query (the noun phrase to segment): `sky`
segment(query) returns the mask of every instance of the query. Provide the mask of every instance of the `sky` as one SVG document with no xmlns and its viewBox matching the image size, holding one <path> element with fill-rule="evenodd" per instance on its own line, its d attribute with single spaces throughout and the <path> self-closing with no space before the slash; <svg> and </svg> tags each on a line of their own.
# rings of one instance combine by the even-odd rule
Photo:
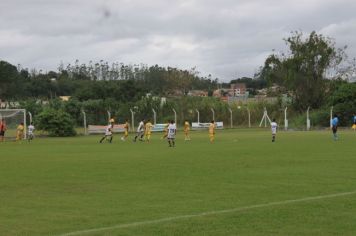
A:
<svg viewBox="0 0 356 236">
<path fill-rule="evenodd" d="M 15 65 L 20 64 L 25 68 L 48 71 L 57 69 L 60 63 L 74 63 L 77 58 L 82 63 L 104 60 L 110 63 L 117 62 L 128 64 L 140 64 L 168 66 L 189 69 L 195 67 L 202 77 L 210 75 L 222 81 L 229 81 L 243 76 L 252 77 L 263 64 L 267 56 L 274 52 L 288 52 L 283 39 L 290 36 L 292 31 L 298 30 L 308 34 L 313 30 L 334 39 L 338 47 L 348 46 L 346 52 L 350 58 L 356 57 L 356 0 L 177 0 L 0 0 L 0 58 Z"/>
</svg>

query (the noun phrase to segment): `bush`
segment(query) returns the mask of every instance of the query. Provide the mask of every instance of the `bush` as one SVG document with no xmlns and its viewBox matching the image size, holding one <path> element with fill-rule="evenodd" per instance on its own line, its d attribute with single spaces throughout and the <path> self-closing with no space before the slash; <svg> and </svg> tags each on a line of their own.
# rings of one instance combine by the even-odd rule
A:
<svg viewBox="0 0 356 236">
<path fill-rule="evenodd" d="M 311 119 L 312 126 L 323 127 L 329 127 L 330 123 L 330 112 L 329 110 L 325 108 L 326 109 L 321 109 L 314 112 L 311 112 L 310 117 L 310 121 Z"/>
<path fill-rule="evenodd" d="M 64 137 L 69 136 L 75 136 L 76 132 L 74 128 L 74 123 L 70 115 L 62 110 L 57 110 L 50 108 L 45 108 L 36 118 L 36 125 L 39 130 L 47 131 L 48 132 L 50 136 Z"/>
<path fill-rule="evenodd" d="M 355 113 L 356 109 L 356 83 L 347 83 L 339 86 L 338 88 L 332 95 L 329 99 L 329 104 L 330 106 L 334 106 L 334 114 L 338 115 L 340 119 L 340 125 L 343 126 L 348 126 L 352 124 L 352 118 Z"/>
</svg>

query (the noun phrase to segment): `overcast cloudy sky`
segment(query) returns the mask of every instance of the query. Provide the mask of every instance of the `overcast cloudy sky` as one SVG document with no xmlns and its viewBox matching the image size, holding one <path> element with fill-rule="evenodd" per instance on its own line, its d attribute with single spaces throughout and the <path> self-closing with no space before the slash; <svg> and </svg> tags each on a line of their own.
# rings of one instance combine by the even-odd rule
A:
<svg viewBox="0 0 356 236">
<path fill-rule="evenodd" d="M 205 76 L 209 74 L 224 81 L 243 76 L 252 76 L 263 63 L 265 58 L 274 50 L 286 50 L 282 39 L 290 35 L 291 30 L 299 30 L 308 33 L 314 30 L 335 39 L 338 46 L 348 45 L 347 53 L 351 58 L 356 57 L 356 0 L 350 0 L 150 0 L 0 0 L 0 58 L 16 65 L 20 63 L 24 67 L 55 71 L 60 62 L 71 63 L 78 59 L 82 62 L 105 60 L 112 62 L 155 64 L 166 66 L 174 66 L 184 69 L 195 67 Z"/>
</svg>

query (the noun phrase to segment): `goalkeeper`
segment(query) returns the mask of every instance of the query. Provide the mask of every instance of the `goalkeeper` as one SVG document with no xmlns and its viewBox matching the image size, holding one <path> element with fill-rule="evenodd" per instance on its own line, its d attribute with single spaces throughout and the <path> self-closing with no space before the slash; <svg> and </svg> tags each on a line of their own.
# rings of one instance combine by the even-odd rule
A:
<svg viewBox="0 0 356 236">
<path fill-rule="evenodd" d="M 6 128 L 6 123 L 4 118 L 2 118 L 0 122 L 0 142 L 3 142 L 4 140 Z"/>
</svg>

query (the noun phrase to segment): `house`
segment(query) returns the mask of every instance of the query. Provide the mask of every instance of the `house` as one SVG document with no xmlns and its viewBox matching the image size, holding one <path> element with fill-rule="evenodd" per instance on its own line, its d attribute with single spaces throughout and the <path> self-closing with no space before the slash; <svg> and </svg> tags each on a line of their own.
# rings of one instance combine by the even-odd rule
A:
<svg viewBox="0 0 356 236">
<path fill-rule="evenodd" d="M 206 97 L 208 96 L 208 92 L 207 91 L 199 90 L 190 90 L 187 95 L 189 96 L 198 97 Z"/>
<path fill-rule="evenodd" d="M 59 98 L 63 101 L 69 101 L 71 97 L 72 96 L 59 96 Z"/>
<path fill-rule="evenodd" d="M 244 83 L 234 83 L 236 84 L 231 84 L 231 89 L 233 93 L 233 95 L 234 97 L 245 96 L 246 92 L 246 84 Z"/>
</svg>

